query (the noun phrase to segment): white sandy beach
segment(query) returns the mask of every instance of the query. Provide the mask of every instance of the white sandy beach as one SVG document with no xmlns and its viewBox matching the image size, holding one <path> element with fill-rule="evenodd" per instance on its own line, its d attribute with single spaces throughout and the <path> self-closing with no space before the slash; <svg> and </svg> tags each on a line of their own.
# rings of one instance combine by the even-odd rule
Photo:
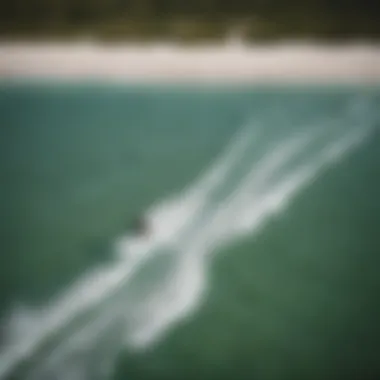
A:
<svg viewBox="0 0 380 380">
<path fill-rule="evenodd" d="M 84 79 L 111 80 L 133 82 L 153 82 L 157 81 L 172 82 L 226 82 L 241 83 L 274 82 L 325 82 L 360 83 L 375 84 L 380 83 L 380 45 L 368 45 L 364 44 L 333 46 L 312 45 L 291 43 L 264 46 L 246 46 L 235 44 L 212 46 L 183 47 L 169 44 L 135 45 L 104 45 L 86 42 L 70 43 L 11 43 L 1 42 L 0 47 L 0 79 L 23 78 L 52 78 L 65 80 Z"/>
</svg>

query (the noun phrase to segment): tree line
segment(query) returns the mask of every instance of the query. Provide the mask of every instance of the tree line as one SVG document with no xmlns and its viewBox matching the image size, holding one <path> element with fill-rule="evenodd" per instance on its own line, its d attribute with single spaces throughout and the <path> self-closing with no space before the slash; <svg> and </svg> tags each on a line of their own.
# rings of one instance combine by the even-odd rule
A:
<svg viewBox="0 0 380 380">
<path fill-rule="evenodd" d="M 376 0 L 191 0 L 9 0 L 0 2 L 0 36 L 65 36 L 92 35 L 106 39 L 150 39 L 169 38 L 184 41 L 215 39 L 223 39 L 233 31 L 237 32 L 247 40 L 255 40 L 300 37 L 326 39 L 370 38 L 377 39 L 380 35 L 379 11 L 380 3 Z"/>
</svg>

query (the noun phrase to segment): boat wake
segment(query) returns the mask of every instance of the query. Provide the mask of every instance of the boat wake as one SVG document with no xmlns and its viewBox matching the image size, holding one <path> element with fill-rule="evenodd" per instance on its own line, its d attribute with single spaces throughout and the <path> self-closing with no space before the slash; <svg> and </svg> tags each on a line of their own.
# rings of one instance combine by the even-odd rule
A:
<svg viewBox="0 0 380 380">
<path fill-rule="evenodd" d="M 305 133 L 295 133 L 282 139 L 269 138 L 265 128 L 250 121 L 244 125 L 213 165 L 182 193 L 158 202 L 147 213 L 153 232 L 147 236 L 121 236 L 115 243 L 116 258 L 112 263 L 87 273 L 53 301 L 37 310 L 20 305 L 11 314 L 7 328 L 9 336 L 0 353 L 0 379 L 4 379 L 17 370 L 23 379 L 34 380 L 55 379 L 68 380 L 105 379 L 112 373 L 117 355 L 124 347 L 141 351 L 159 341 L 174 324 L 192 315 L 202 303 L 206 294 L 208 273 L 213 254 L 236 239 L 259 232 L 274 216 L 285 208 L 298 192 L 311 183 L 327 168 L 344 158 L 370 135 L 372 123 L 360 117 L 361 108 L 356 106 L 348 109 L 345 121 L 327 122 L 323 120 Z M 267 150 L 257 149 L 265 145 Z"/>
</svg>

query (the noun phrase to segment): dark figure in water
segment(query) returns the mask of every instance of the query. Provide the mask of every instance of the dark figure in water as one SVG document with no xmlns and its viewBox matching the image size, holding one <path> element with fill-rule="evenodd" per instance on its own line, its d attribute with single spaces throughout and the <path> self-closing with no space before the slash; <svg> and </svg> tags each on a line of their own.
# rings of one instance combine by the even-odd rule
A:
<svg viewBox="0 0 380 380">
<path fill-rule="evenodd" d="M 143 216 L 138 216 L 134 221 L 132 225 L 132 230 L 136 233 L 140 235 L 147 235 L 149 231 L 148 223 L 145 217 Z"/>
</svg>

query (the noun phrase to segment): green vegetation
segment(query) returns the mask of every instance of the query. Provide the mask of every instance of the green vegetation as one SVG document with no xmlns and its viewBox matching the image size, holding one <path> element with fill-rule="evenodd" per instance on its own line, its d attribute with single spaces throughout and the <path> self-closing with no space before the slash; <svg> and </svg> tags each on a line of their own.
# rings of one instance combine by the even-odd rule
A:
<svg viewBox="0 0 380 380">
<path fill-rule="evenodd" d="M 204 40 L 220 40 L 229 35 L 233 30 L 238 29 L 247 40 L 269 40 L 281 37 L 330 39 L 343 40 L 354 38 L 379 39 L 380 35 L 380 25 L 378 21 L 379 5 L 377 0 L 249 0 L 69 0 L 7 0 L 0 3 L 0 37 L 31 37 L 92 35 L 102 39 L 111 40 L 125 39 L 146 40 L 168 38 L 184 42 Z"/>
</svg>

